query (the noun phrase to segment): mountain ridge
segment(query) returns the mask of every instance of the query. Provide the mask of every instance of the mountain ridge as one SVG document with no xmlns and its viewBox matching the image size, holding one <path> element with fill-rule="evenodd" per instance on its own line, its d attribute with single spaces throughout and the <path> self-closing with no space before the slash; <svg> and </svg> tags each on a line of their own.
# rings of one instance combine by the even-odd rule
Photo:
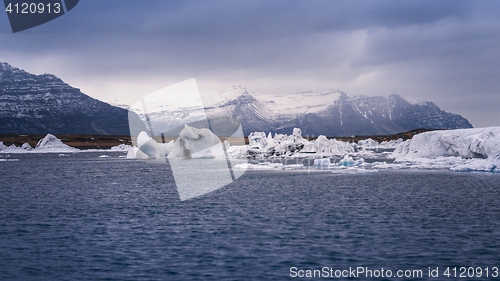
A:
<svg viewBox="0 0 500 281">
<path fill-rule="evenodd" d="M 457 114 L 445 112 L 432 102 L 426 101 L 409 101 L 396 94 L 389 95 L 388 97 L 363 95 L 350 97 L 345 93 L 339 90 L 331 90 L 319 93 L 305 92 L 283 95 L 267 95 L 249 92 L 247 88 L 235 86 L 228 91 L 233 90 L 233 103 L 226 101 L 220 101 L 215 103 L 213 98 L 204 98 L 210 103 L 206 106 L 207 116 L 214 118 L 230 115 L 239 117 L 245 132 L 258 131 L 258 127 L 269 128 L 263 131 L 277 133 L 290 133 L 295 126 L 301 128 L 303 133 L 309 135 L 349 136 L 356 135 L 383 135 L 399 133 L 422 128 L 429 129 L 456 129 L 473 127 L 468 120 Z M 242 114 L 236 108 L 231 106 L 237 100 L 241 100 L 241 96 L 252 96 L 255 103 L 251 104 L 252 99 L 246 98 L 246 109 L 254 108 L 254 112 Z M 217 92 L 201 93 L 207 96 L 217 95 Z M 224 90 L 226 99 L 228 90 Z M 251 121 L 247 116 L 254 116 Z M 252 123 L 260 125 L 252 126 Z"/>
<path fill-rule="evenodd" d="M 245 135 L 257 131 L 290 134 L 294 127 L 300 127 L 304 135 L 315 136 L 321 135 L 334 136 L 361 136 L 386 135 L 404 132 L 422 128 L 429 129 L 449 129 L 472 128 L 471 124 L 460 115 L 446 112 L 433 103 L 426 101 L 409 101 L 396 94 L 387 97 L 362 95 L 350 97 L 340 90 L 330 90 L 319 93 L 310 91 L 287 94 L 264 94 L 252 92 L 245 87 L 238 85 L 225 90 L 201 93 L 206 116 L 211 119 L 230 117 L 238 117 Z M 0 63 L 0 133 L 41 134 L 100 134 L 129 135 L 128 111 L 90 97 L 51 74 L 34 75 L 5 63 Z M 198 110 L 194 107 L 176 107 L 171 104 L 158 104 L 157 111 L 150 112 L 149 117 L 155 125 L 161 128 L 162 123 L 181 126 L 196 121 Z"/>
<path fill-rule="evenodd" d="M 115 107 L 84 94 L 78 89 L 67 84 L 55 75 L 45 73 L 40 75 L 31 74 L 21 69 L 14 67 L 3 61 L 0 65 L 0 132 L 6 133 L 39 134 L 51 133 L 56 134 L 82 134 L 123 135 L 129 134 L 128 117 L 128 110 Z"/>
</svg>

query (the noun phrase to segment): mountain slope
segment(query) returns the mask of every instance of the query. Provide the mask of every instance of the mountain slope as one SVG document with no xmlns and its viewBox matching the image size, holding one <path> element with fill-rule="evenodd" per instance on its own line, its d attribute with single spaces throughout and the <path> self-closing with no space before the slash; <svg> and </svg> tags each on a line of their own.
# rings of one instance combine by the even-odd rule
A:
<svg viewBox="0 0 500 281">
<path fill-rule="evenodd" d="M 31 134 L 44 134 L 48 133 L 59 134 L 102 134 L 125 135 L 129 134 L 128 117 L 128 111 L 108 104 L 92 98 L 84 94 L 78 89 L 70 86 L 57 77 L 50 74 L 34 75 L 5 63 L 0 63 L 0 132 L 4 133 Z"/>
<path fill-rule="evenodd" d="M 224 116 L 238 116 L 241 121 L 245 134 L 254 131 L 269 131 L 277 133 L 290 133 L 294 127 L 300 127 L 304 135 L 316 136 L 322 134 L 330 136 L 371 135 L 381 135 L 398 133 L 421 128 L 432 129 L 448 129 L 471 128 L 472 126 L 466 119 L 459 115 L 445 112 L 431 102 L 412 103 L 397 95 L 392 95 L 388 97 L 372 97 L 362 96 L 350 97 L 339 91 L 330 91 L 322 93 L 303 92 L 285 95 L 267 95 L 252 93 L 240 86 L 236 86 L 230 89 L 220 92 L 203 93 L 206 104 L 207 115 L 212 118 Z"/>
<path fill-rule="evenodd" d="M 301 128 L 304 135 L 317 136 L 321 134 L 329 136 L 380 135 L 399 133 L 421 128 L 430 129 L 449 129 L 472 128 L 471 124 L 460 115 L 445 112 L 431 102 L 411 102 L 397 95 L 386 97 L 350 96 L 337 90 L 320 93 L 309 92 L 275 95 L 268 95 L 251 92 L 239 85 L 226 90 L 201 93 L 205 113 L 198 105 L 179 107 L 172 103 L 166 103 L 160 99 L 159 104 L 148 113 L 156 134 L 162 132 L 163 128 L 183 127 L 184 123 L 194 122 L 207 115 L 211 121 L 212 128 L 222 135 L 233 133 L 234 117 L 238 117 L 245 135 L 255 131 L 260 131 L 290 134 L 295 126 Z M 0 133 L 37 134 L 107 134 L 124 135 L 129 134 L 128 113 L 126 109 L 115 107 L 87 96 L 78 89 L 71 87 L 55 76 L 50 74 L 34 75 L 4 63 L 0 63 Z M 231 117 L 231 122 L 222 121 L 227 117 Z M 174 135 L 179 132 L 171 131 Z M 143 125 L 141 120 L 138 124 Z"/>
</svg>

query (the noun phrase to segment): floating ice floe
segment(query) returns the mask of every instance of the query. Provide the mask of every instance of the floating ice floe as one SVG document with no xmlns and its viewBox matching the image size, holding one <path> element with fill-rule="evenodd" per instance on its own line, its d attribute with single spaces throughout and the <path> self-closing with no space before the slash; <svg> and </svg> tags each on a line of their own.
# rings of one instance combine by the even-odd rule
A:
<svg viewBox="0 0 500 281">
<path fill-rule="evenodd" d="M 33 149 L 28 143 L 24 143 L 20 148 L 14 145 L 7 147 L 0 141 L 0 153 L 64 153 L 79 152 L 80 150 L 76 148 L 71 147 L 65 144 L 58 138 L 51 134 L 47 134 L 44 138 L 40 140 Z"/>
<path fill-rule="evenodd" d="M 137 143 L 138 147 L 134 147 L 128 150 L 127 159 L 162 159 L 166 158 L 171 159 L 202 159 L 225 158 L 225 148 L 230 146 L 228 143 L 224 143 L 214 134 L 210 130 L 205 128 L 199 129 L 185 125 L 178 138 L 174 141 L 164 144 L 158 143 L 145 132 L 141 132 L 137 138 Z M 230 150 L 235 155 L 241 153 L 235 148 Z"/>
<path fill-rule="evenodd" d="M 257 164 L 244 163 L 238 164 L 233 167 L 234 169 L 247 170 L 280 170 L 285 166 L 281 163 L 262 162 Z"/>
<path fill-rule="evenodd" d="M 376 141 L 370 138 L 367 139 L 358 141 L 358 146 L 367 149 L 376 149 L 381 147 L 381 145 Z"/>
<path fill-rule="evenodd" d="M 204 128 L 199 129 L 185 125 L 183 129 L 179 134 L 179 136 L 173 145 L 173 149 L 168 155 L 168 159 L 200 159 L 225 158 L 224 145 L 218 137 L 208 129 Z"/>
<path fill-rule="evenodd" d="M 349 155 L 345 155 L 332 169 L 332 173 L 341 174 L 359 174 L 378 173 L 378 169 L 370 169 L 360 168 L 363 166 L 368 166 L 365 162 L 363 158 L 358 158 L 360 159 L 355 160 L 350 156 Z"/>
<path fill-rule="evenodd" d="M 281 163 L 263 162 L 261 162 L 256 164 L 244 163 L 235 165 L 233 168 L 238 170 L 303 170 L 307 168 L 307 167 L 302 164 L 290 164 L 286 165 Z"/>
<path fill-rule="evenodd" d="M 259 159 L 265 159 L 271 157 L 307 157 L 312 155 L 321 156 L 345 155 L 347 153 L 354 153 L 356 150 L 356 144 L 338 141 L 334 139 L 329 140 L 324 135 L 320 135 L 315 141 L 310 141 L 302 137 L 300 128 L 294 128 L 291 136 L 283 134 L 276 134 L 273 138 L 270 132 L 267 136 L 264 132 L 253 132 L 248 136 L 249 146 L 247 153 L 248 156 Z"/>
<path fill-rule="evenodd" d="M 132 147 L 131 145 L 123 144 L 119 144 L 119 145 L 111 147 L 110 150 L 113 151 L 129 151 Z"/>
<path fill-rule="evenodd" d="M 355 167 L 347 167 L 345 168 L 332 170 L 332 173 L 339 174 L 370 174 L 376 173 L 380 172 L 376 169 L 367 169 Z"/>
<path fill-rule="evenodd" d="M 13 144 L 11 146 L 7 146 L 2 143 L 4 142 L 0 142 L 0 153 L 24 153 L 28 152 L 32 150 L 32 148 L 28 143 L 24 143 L 21 147 L 18 147 Z"/>
<path fill-rule="evenodd" d="M 398 140 L 383 141 L 379 143 L 376 141 L 370 138 L 367 139 L 358 141 L 357 146 L 358 144 L 358 148 L 368 150 L 389 149 L 393 149 L 399 144 L 403 142 L 403 139 L 399 138 Z"/>
<path fill-rule="evenodd" d="M 327 167 L 331 165 L 331 162 L 329 158 L 323 158 L 321 159 L 315 159 L 313 163 L 314 166 L 319 167 Z"/>
<path fill-rule="evenodd" d="M 59 139 L 53 135 L 51 134 L 47 134 L 44 138 L 40 140 L 32 151 L 41 152 L 61 153 L 64 152 L 76 152 L 80 151 L 79 149 L 71 147 L 65 144 Z"/>
<path fill-rule="evenodd" d="M 359 166 L 364 164 L 365 162 L 363 158 L 357 159 L 359 160 L 354 160 L 353 158 L 348 155 L 345 155 L 344 158 L 339 161 L 338 166 L 346 167 Z"/>
<path fill-rule="evenodd" d="M 310 169 L 329 169 L 336 173 L 372 173 L 379 169 L 447 169 L 455 171 L 481 171 L 500 172 L 500 127 L 438 131 L 428 132 L 415 135 L 412 139 L 406 141 L 400 140 L 379 143 L 371 139 L 351 143 L 329 139 L 322 135 L 312 142 L 304 138 L 300 129 L 295 128 L 291 135 L 266 133 L 262 132 L 251 133 L 248 137 L 249 145 L 231 145 L 226 141 L 222 142 L 214 133 L 207 129 L 199 129 L 185 125 L 177 139 L 168 143 L 158 143 L 145 132 L 141 132 L 137 138 L 137 148 L 122 144 L 106 151 L 127 151 L 126 158 L 141 159 L 225 159 L 226 154 L 232 163 L 232 167 L 237 170 L 250 169 L 260 170 L 265 169 L 291 170 Z M 53 135 L 48 134 L 33 148 L 27 143 L 18 148 L 14 145 L 8 146 L 0 142 L 0 153 L 35 153 L 58 152 L 61 156 L 68 156 L 64 153 L 81 151 L 64 144 Z M 313 166 L 303 166 L 302 164 L 286 165 L 279 163 L 264 162 L 256 164 L 242 163 L 235 160 L 253 158 L 265 161 L 270 158 L 280 158 L 309 159 L 314 161 Z M 363 160 L 375 156 L 377 162 L 368 164 Z M 344 156 L 339 162 L 331 162 L 339 156 Z M 378 152 L 377 148 L 386 149 Z"/>
<path fill-rule="evenodd" d="M 19 159 L 0 159 L 0 162 L 12 162 L 19 161 Z"/>
<path fill-rule="evenodd" d="M 165 144 L 159 143 L 152 138 L 144 131 L 140 132 L 137 138 L 137 143 L 138 147 L 133 147 L 129 148 L 127 154 L 126 159 L 140 159 L 144 160 L 149 159 L 163 159 L 167 156 L 170 151 L 172 151 L 173 141 Z"/>
<path fill-rule="evenodd" d="M 490 127 L 488 128 L 482 128 L 427 132 L 415 135 L 412 139 L 398 144 L 390 157 L 395 159 L 394 164 L 385 164 L 384 166 L 395 168 L 421 168 L 434 169 L 438 168 L 459 171 L 481 171 L 500 172 L 500 127 Z"/>
</svg>

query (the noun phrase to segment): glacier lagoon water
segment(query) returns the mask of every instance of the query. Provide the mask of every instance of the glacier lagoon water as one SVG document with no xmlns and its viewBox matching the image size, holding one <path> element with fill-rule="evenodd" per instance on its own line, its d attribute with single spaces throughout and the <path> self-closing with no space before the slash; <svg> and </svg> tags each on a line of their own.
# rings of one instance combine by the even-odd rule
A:
<svg viewBox="0 0 500 281">
<path fill-rule="evenodd" d="M 440 268 L 440 277 L 431 280 L 453 280 L 442 275 L 444 268 L 461 266 L 488 267 L 500 266 L 500 175 L 484 173 L 460 173 L 445 171 L 382 171 L 376 174 L 358 175 L 340 175 L 327 172 L 281 171 L 250 171 L 228 186 L 194 200 L 180 201 L 167 165 L 120 159 L 122 153 L 76 153 L 63 158 L 55 154 L 31 155 L 10 155 L 19 161 L 0 161 L 0 280 L 290 280 L 290 268 L 306 269 L 365 267 L 375 270 L 422 269 L 425 276 L 412 280 L 427 280 L 428 267 Z M 111 158 L 98 158 L 103 154 L 109 154 Z M 390 280 L 394 278 L 373 278 L 377 280 Z"/>
</svg>

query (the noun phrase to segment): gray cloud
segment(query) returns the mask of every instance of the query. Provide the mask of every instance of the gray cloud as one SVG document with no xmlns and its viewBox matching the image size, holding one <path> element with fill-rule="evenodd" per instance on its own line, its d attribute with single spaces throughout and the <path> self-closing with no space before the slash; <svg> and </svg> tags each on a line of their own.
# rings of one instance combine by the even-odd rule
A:
<svg viewBox="0 0 500 281">
<path fill-rule="evenodd" d="M 500 98 L 498 92 L 500 30 L 499 5 L 495 2 L 449 1 L 210 1 L 140 1 L 129 0 L 111 1 L 85 0 L 65 16 L 34 29 L 12 35 L 4 14 L 0 15 L 0 59 L 35 73 L 51 72 L 88 94 L 107 101 L 115 99 L 132 103 L 137 96 L 167 85 L 195 77 L 202 91 L 223 89 L 234 84 L 242 84 L 253 90 L 268 93 L 282 93 L 309 90 L 321 91 L 337 87 L 351 95 L 387 95 L 395 93 L 408 97 L 433 101 L 444 109 L 464 115 L 476 126 L 498 125 Z"/>
</svg>

